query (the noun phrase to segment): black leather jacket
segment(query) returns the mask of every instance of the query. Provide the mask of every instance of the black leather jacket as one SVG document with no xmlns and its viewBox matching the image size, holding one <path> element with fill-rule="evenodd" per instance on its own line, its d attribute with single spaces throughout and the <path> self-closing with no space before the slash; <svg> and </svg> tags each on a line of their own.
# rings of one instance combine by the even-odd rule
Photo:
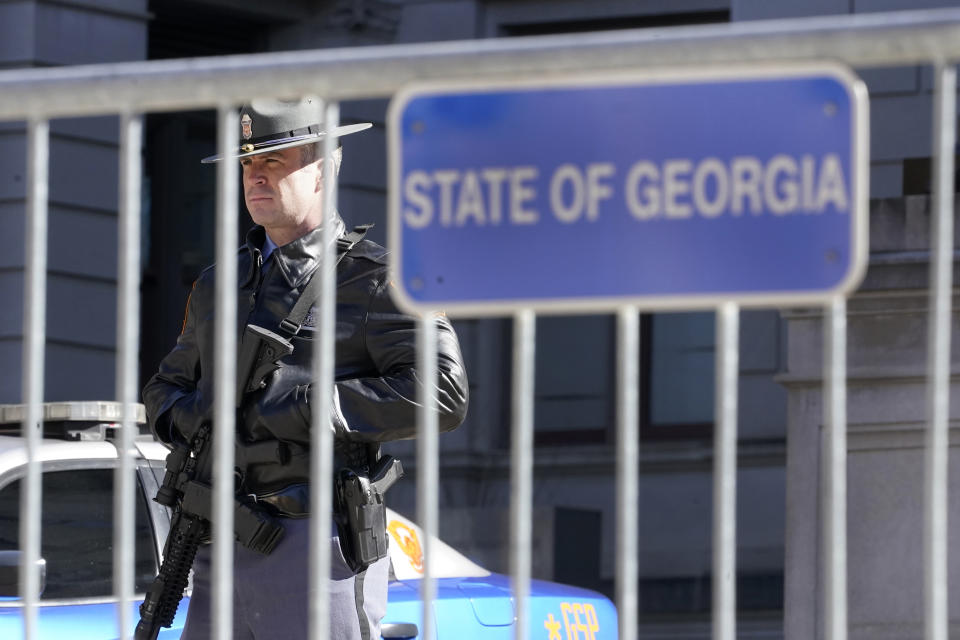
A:
<svg viewBox="0 0 960 640">
<path fill-rule="evenodd" d="M 383 247 L 363 239 L 342 258 L 337 271 L 335 390 L 333 424 L 338 461 L 355 461 L 359 451 L 366 454 L 370 443 L 414 437 L 420 381 L 416 371 L 416 318 L 397 310 L 388 292 L 389 282 Z M 311 384 L 310 362 L 315 332 L 309 316 L 299 334 L 292 338 L 294 352 L 282 360 L 282 367 L 268 377 L 266 389 L 244 396 L 237 422 L 238 464 L 244 476 L 243 492 L 266 495 L 309 480 L 309 410 L 307 386 Z M 201 273 L 189 298 L 183 330 L 174 349 L 161 362 L 158 373 L 145 386 L 143 397 L 150 426 L 161 440 L 168 442 L 176 436 L 171 430 L 171 409 L 178 401 L 187 402 L 191 396 L 213 398 L 214 319 L 215 279 L 213 266 Z M 289 337 L 278 325 L 287 316 L 320 260 L 322 230 L 318 228 L 290 244 L 275 249 L 261 270 L 264 228 L 253 228 L 239 251 L 238 338 L 248 322 Z M 438 318 L 438 397 L 440 430 L 454 430 L 464 420 L 468 397 L 467 379 L 456 335 L 446 318 Z M 242 453 L 252 442 L 258 445 L 251 449 L 269 450 L 274 442 L 282 443 L 284 453 L 245 466 Z"/>
</svg>

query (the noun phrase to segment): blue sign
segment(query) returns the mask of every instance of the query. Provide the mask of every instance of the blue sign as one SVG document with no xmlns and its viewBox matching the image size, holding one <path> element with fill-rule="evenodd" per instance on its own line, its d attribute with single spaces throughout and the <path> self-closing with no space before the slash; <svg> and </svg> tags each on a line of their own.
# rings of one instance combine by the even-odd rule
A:
<svg viewBox="0 0 960 640">
<path fill-rule="evenodd" d="M 861 279 L 866 264 L 867 132 L 866 90 L 847 70 L 833 64 L 736 72 L 692 73 L 643 79 L 566 79 L 544 84 L 420 87 L 401 92 L 390 105 L 390 242 L 398 301 L 408 308 L 477 314 L 521 308 L 611 309 L 628 303 L 664 308 L 704 306 L 727 300 L 748 304 L 789 304 L 819 301 L 854 289 Z"/>
</svg>

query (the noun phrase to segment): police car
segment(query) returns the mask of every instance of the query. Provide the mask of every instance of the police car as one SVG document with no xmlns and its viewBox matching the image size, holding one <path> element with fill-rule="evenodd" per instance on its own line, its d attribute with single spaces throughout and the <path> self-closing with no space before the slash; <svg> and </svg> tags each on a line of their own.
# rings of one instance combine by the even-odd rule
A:
<svg viewBox="0 0 960 640">
<path fill-rule="evenodd" d="M 42 471 L 42 532 L 41 551 L 45 572 L 39 610 L 39 640 L 103 640 L 117 637 L 112 578 L 113 552 L 113 484 L 119 453 L 113 439 L 120 413 L 119 405 L 111 402 L 45 403 L 44 411 L 44 435 L 38 456 Z M 431 563 L 437 579 L 437 597 L 430 622 L 436 639 L 478 640 L 513 639 L 516 614 L 507 576 L 489 572 L 437 539 L 431 544 Z M 0 405 L 0 638 L 23 637 L 22 605 L 18 597 L 20 494 L 27 461 L 25 440 L 19 436 L 23 405 Z M 612 603 L 598 592 L 533 580 L 529 603 L 529 638 L 548 640 L 597 640 L 617 638 L 617 613 Z M 388 610 L 383 622 L 383 638 L 417 638 L 423 626 L 420 583 L 423 573 L 423 531 L 412 522 L 392 511 L 387 512 L 393 575 L 389 588 Z M 170 522 L 168 510 L 152 500 L 162 482 L 167 448 L 143 435 L 136 440 L 135 586 L 141 595 L 156 575 Z M 185 596 L 171 629 L 163 629 L 158 638 L 168 640 L 180 637 L 189 598 Z M 142 405 L 139 420 L 144 422 Z"/>
</svg>

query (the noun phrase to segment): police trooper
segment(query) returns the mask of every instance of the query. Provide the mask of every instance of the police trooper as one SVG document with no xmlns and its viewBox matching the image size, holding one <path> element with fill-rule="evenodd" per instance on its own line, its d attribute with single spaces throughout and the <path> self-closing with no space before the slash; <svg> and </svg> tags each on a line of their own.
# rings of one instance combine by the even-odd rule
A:
<svg viewBox="0 0 960 640">
<path fill-rule="evenodd" d="M 336 364 L 332 414 L 321 421 L 334 431 L 335 468 L 369 469 L 379 458 L 379 443 L 415 436 L 417 403 L 423 381 L 416 369 L 415 318 L 398 310 L 391 299 L 384 247 L 346 232 L 343 220 L 335 213 L 323 219 L 323 172 L 339 170 L 340 154 L 323 158 L 321 146 L 325 134 L 343 136 L 367 129 L 370 124 L 343 125 L 327 132 L 316 100 L 297 101 L 254 101 L 240 111 L 241 145 L 236 154 L 242 166 L 242 184 L 246 204 L 255 225 L 238 251 L 238 342 L 246 324 L 260 326 L 289 339 L 295 348 L 266 379 L 266 387 L 243 395 L 237 417 L 238 494 L 256 496 L 256 504 L 280 519 L 286 531 L 278 546 L 266 556 L 236 544 L 234 556 L 234 637 L 238 639 L 305 638 L 308 632 L 309 476 L 312 341 L 317 331 L 310 313 L 295 333 L 285 321 L 316 272 L 322 251 L 322 224 L 333 224 L 341 241 L 336 277 Z M 166 442 L 189 441 L 203 424 L 212 424 L 215 266 L 201 272 L 189 297 L 182 333 L 143 391 L 149 423 L 157 437 Z M 343 557 L 337 529 L 331 525 L 331 639 L 379 640 L 380 622 L 387 605 L 388 556 L 356 572 Z M 446 318 L 437 317 L 439 377 L 435 380 L 440 430 L 452 430 L 463 421 L 467 405 L 467 379 L 456 335 Z M 194 567 L 194 587 L 183 638 L 195 640 L 211 636 L 209 545 L 199 551 Z"/>
</svg>

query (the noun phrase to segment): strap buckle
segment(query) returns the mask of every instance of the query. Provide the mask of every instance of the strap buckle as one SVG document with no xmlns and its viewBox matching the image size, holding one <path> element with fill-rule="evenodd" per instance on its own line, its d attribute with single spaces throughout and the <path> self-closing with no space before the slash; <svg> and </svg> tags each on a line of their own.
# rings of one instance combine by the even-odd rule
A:
<svg viewBox="0 0 960 640">
<path fill-rule="evenodd" d="M 284 318 L 280 323 L 280 328 L 294 335 L 298 334 L 300 330 L 302 325 L 294 323 L 288 318 Z"/>
</svg>

